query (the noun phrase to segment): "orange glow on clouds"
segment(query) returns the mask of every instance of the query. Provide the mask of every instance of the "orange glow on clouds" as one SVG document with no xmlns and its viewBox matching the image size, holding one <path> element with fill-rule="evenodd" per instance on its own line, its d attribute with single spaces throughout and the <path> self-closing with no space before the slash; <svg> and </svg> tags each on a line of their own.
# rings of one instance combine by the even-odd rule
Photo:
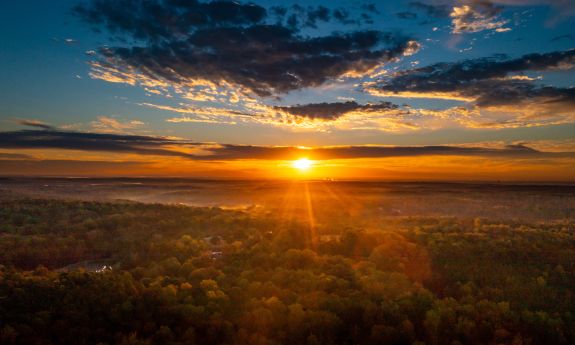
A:
<svg viewBox="0 0 575 345">
<path fill-rule="evenodd" d="M 575 177 L 575 158 L 569 156 L 529 159 L 522 157 L 490 157 L 434 156 L 338 159 L 326 159 L 316 156 L 296 156 L 291 159 L 244 159 L 211 161 L 193 160 L 180 157 L 152 156 L 144 156 L 132 153 L 118 153 L 88 152 L 73 150 L 23 149 L 16 151 L 0 151 L 6 158 L 0 160 L 0 175 L 71 176 L 167 176 L 234 179 L 333 179 L 372 180 L 490 180 L 517 181 L 573 181 Z M 546 150 L 555 152 L 556 148 L 545 146 Z M 20 156 L 8 156 L 17 152 Z M 561 150 L 572 150 L 562 146 Z M 198 153 L 196 148 L 188 150 Z"/>
</svg>

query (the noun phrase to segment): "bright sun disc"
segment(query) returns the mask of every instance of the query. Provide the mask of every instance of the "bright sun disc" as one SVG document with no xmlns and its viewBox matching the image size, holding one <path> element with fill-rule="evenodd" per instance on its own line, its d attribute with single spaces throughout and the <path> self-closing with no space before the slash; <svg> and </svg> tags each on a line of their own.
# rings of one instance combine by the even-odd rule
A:
<svg viewBox="0 0 575 345">
<path fill-rule="evenodd" d="M 304 171 L 309 169 L 313 164 L 314 163 L 310 160 L 306 158 L 302 158 L 293 162 L 292 165 L 296 169 Z"/>
</svg>

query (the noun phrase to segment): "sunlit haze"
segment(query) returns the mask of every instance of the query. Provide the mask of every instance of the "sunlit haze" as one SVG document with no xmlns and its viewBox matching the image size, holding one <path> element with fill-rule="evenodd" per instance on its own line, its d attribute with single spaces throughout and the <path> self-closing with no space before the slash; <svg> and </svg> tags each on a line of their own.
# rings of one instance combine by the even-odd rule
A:
<svg viewBox="0 0 575 345">
<path fill-rule="evenodd" d="M 297 169 L 302 171 L 306 171 L 310 169 L 312 167 L 313 163 L 313 162 L 306 158 L 302 158 L 297 160 L 292 163 L 293 167 Z"/>
</svg>

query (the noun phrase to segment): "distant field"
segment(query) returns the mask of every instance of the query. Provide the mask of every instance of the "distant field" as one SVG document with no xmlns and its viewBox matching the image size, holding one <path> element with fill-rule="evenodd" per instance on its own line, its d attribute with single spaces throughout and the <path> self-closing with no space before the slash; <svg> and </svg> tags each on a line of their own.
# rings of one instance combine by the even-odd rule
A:
<svg viewBox="0 0 575 345">
<path fill-rule="evenodd" d="M 507 219 L 552 221 L 575 217 L 575 184 L 535 184 L 475 183 L 443 183 L 343 181 L 211 181 L 188 179 L 163 179 L 141 178 L 109 179 L 65 178 L 5 178 L 0 180 L 0 191 L 4 191 L 2 197 L 10 194 L 49 198 L 64 198 L 82 200 L 128 200 L 146 203 L 179 204 L 194 206 L 212 206 L 241 209 L 257 207 L 284 212 L 301 211 L 311 204 L 317 217 L 334 215 L 367 213 L 371 216 L 423 216 L 488 217 L 494 219 Z"/>
</svg>

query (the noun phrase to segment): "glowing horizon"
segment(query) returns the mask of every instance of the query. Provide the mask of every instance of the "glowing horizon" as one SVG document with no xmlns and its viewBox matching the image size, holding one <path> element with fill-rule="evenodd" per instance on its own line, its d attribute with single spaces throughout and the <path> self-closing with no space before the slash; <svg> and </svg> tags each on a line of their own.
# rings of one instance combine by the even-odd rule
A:
<svg viewBox="0 0 575 345">
<path fill-rule="evenodd" d="M 304 172 L 310 169 L 314 164 L 315 163 L 307 158 L 301 158 L 297 160 L 295 160 L 292 164 L 292 166 L 300 171 Z"/>
</svg>

